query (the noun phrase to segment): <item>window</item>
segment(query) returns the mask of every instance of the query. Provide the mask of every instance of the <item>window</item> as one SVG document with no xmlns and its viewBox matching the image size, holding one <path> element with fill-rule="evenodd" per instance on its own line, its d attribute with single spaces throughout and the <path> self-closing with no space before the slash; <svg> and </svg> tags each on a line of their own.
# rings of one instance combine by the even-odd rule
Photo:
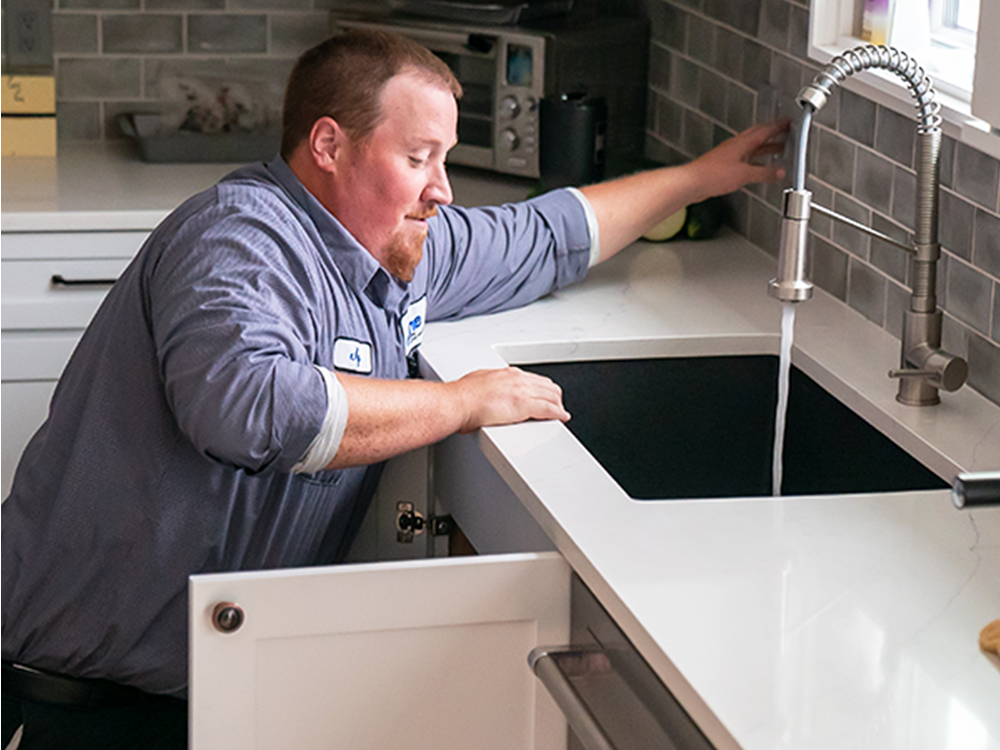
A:
<svg viewBox="0 0 1000 750">
<path fill-rule="evenodd" d="M 918 61 L 934 82 L 942 108 L 946 133 L 1000 159 L 1000 78 L 994 72 L 1000 69 L 1000 46 L 994 42 L 1000 37 L 1000 0 L 814 0 L 810 33 L 810 57 L 824 64 L 845 50 L 866 43 L 865 39 L 878 44 L 877 35 L 881 29 L 887 44 L 904 51 Z M 866 71 L 850 77 L 843 86 L 904 114 L 912 114 L 912 100 L 904 83 L 895 75 L 881 71 Z"/>
<path fill-rule="evenodd" d="M 969 100 L 973 87 L 977 31 L 979 23 L 980 0 L 930 0 L 929 7 L 930 72 L 941 89 L 963 100 Z"/>
</svg>

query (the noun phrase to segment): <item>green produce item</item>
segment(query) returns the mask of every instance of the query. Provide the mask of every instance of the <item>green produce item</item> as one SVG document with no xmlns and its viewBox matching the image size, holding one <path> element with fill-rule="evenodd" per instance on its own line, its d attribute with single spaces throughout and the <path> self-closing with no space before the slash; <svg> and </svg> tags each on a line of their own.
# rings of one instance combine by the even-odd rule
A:
<svg viewBox="0 0 1000 750">
<path fill-rule="evenodd" d="M 722 197 L 714 197 L 687 207 L 687 220 L 685 226 L 685 232 L 688 238 L 698 240 L 712 238 L 726 221 L 726 205 Z"/>
<path fill-rule="evenodd" d="M 643 235 L 643 239 L 651 241 L 665 241 L 674 237 L 684 228 L 687 216 L 687 208 L 681 208 L 681 209 L 658 224 Z"/>
</svg>

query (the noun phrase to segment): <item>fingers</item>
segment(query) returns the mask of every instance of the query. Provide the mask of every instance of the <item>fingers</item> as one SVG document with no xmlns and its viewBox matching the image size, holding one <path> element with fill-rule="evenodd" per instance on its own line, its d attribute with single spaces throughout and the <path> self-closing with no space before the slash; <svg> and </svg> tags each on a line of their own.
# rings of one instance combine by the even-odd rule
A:
<svg viewBox="0 0 1000 750">
<path fill-rule="evenodd" d="M 524 419 L 557 419 L 564 422 L 569 420 L 570 416 L 563 406 L 561 388 L 549 378 L 511 366 L 504 371 L 507 377 L 510 396 L 519 408 L 524 409 Z"/>
<path fill-rule="evenodd" d="M 790 118 L 780 118 L 774 121 L 756 124 L 739 133 L 737 137 L 745 137 L 758 144 L 760 144 L 788 133 L 791 126 L 791 122 Z"/>
<path fill-rule="evenodd" d="M 461 431 L 466 432 L 485 426 L 517 423 L 531 419 L 568 421 L 570 416 L 563 406 L 561 388 L 548 378 L 512 367 L 495 370 L 481 370 L 465 376 L 456 383 L 464 389 L 468 415 Z"/>
</svg>

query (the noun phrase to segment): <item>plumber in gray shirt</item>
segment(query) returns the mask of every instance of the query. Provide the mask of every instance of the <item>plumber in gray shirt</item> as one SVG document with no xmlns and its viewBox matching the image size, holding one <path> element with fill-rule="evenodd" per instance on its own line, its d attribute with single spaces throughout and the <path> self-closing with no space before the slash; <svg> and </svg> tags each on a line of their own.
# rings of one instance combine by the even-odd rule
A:
<svg viewBox="0 0 1000 750">
<path fill-rule="evenodd" d="M 179 207 L 156 229 L 108 296 L 77 348 L 53 396 L 49 418 L 27 446 L 2 513 L 4 739 L 23 720 L 22 747 L 184 747 L 186 740 L 187 578 L 196 573 L 325 564 L 341 561 L 363 517 L 385 458 L 482 426 L 568 417 L 555 383 L 513 367 L 475 372 L 451 383 L 406 378 L 427 322 L 517 307 L 584 277 L 589 266 L 609 257 L 684 205 L 780 176 L 776 168 L 756 165 L 784 124 L 753 127 L 685 166 L 655 170 L 578 190 L 560 189 L 524 203 L 480 210 L 453 207 L 444 158 L 456 141 L 458 82 L 439 59 L 406 39 L 373 32 L 350 32 L 303 54 L 286 89 L 281 158 L 240 169 Z"/>
</svg>

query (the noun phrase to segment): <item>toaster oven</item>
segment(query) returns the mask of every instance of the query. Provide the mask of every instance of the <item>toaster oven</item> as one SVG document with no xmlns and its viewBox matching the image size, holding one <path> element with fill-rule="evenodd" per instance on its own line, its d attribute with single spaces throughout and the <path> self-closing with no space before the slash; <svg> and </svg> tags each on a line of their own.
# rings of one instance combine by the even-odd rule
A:
<svg viewBox="0 0 1000 750">
<path fill-rule="evenodd" d="M 332 16 L 331 29 L 333 35 L 354 28 L 376 28 L 409 37 L 428 48 L 449 65 L 465 91 L 458 105 L 458 143 L 449 154 L 449 162 L 530 178 L 539 178 L 542 149 L 560 148 L 558 143 L 542 143 L 540 121 L 542 98 L 583 94 L 606 101 L 607 119 L 604 147 L 607 162 L 626 161 L 641 156 L 644 138 L 646 71 L 648 36 L 647 24 L 643 19 L 593 16 L 578 18 L 572 15 L 516 26 L 475 25 L 447 20 L 389 16 L 378 18 Z"/>
</svg>

